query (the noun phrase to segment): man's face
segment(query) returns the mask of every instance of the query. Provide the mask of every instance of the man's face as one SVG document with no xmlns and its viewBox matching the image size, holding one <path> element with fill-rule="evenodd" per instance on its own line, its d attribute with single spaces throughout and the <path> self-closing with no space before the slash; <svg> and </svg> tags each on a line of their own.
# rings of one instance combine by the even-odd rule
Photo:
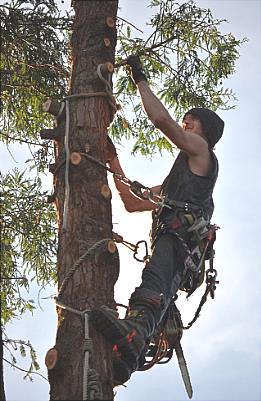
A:
<svg viewBox="0 0 261 401">
<path fill-rule="evenodd" d="M 203 135 L 204 135 L 202 124 L 198 117 L 191 114 L 187 114 L 184 118 L 182 122 L 182 128 L 186 131 L 188 132 L 197 134 L 202 136 Z"/>
</svg>

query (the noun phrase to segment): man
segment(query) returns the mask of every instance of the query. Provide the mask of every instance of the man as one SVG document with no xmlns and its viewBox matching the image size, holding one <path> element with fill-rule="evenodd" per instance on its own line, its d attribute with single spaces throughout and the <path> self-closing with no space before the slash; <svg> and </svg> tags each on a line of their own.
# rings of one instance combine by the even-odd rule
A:
<svg viewBox="0 0 261 401">
<path fill-rule="evenodd" d="M 180 152 L 168 176 L 163 184 L 152 188 L 156 200 L 158 194 L 166 201 L 160 208 L 150 199 L 143 200 L 136 197 L 130 190 L 129 186 L 115 176 L 115 183 L 127 211 L 132 212 L 153 210 L 152 245 L 152 254 L 142 273 L 142 283 L 132 294 L 129 301 L 129 310 L 125 319 L 118 319 L 114 312 L 105 306 L 92 311 L 93 325 L 112 343 L 114 354 L 114 382 L 120 384 L 128 380 L 131 374 L 141 366 L 144 360 L 146 345 L 161 321 L 171 300 L 180 287 L 184 287 L 193 292 L 198 284 L 195 266 L 202 255 L 197 255 L 188 261 L 188 247 L 191 252 L 199 242 L 207 236 L 208 226 L 214 209 L 212 194 L 218 173 L 218 162 L 212 149 L 223 133 L 224 124 L 218 115 L 209 109 L 201 108 L 195 108 L 188 111 L 184 116 L 181 127 L 174 121 L 159 99 L 154 95 L 149 86 L 138 57 L 130 56 L 127 61 L 132 71 L 132 77 L 138 88 L 144 108 L 150 120 L 163 134 L 168 141 L 179 148 Z M 109 147 L 110 159 L 109 164 L 111 169 L 124 176 L 124 174 L 112 143 Z"/>
</svg>

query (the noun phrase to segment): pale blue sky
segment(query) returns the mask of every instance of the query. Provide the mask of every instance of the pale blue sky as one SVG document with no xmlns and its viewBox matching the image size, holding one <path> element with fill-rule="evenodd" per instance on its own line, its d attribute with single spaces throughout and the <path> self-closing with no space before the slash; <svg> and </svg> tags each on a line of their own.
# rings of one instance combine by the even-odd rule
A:
<svg viewBox="0 0 261 401">
<path fill-rule="evenodd" d="M 219 112 L 226 124 L 223 138 L 217 146 L 216 153 L 220 163 L 220 176 L 214 194 L 216 209 L 212 220 L 221 227 L 216 244 L 216 266 L 220 283 L 217 289 L 215 301 L 210 300 L 204 308 L 197 324 L 183 336 L 182 343 L 188 364 L 194 391 L 193 401 L 255 401 L 261 399 L 260 299 L 260 242 L 259 238 L 260 224 L 259 210 L 261 199 L 260 179 L 261 175 L 260 161 L 261 91 L 261 2 L 257 0 L 197 0 L 197 5 L 211 9 L 215 18 L 225 18 L 230 22 L 224 26 L 227 32 L 231 32 L 239 38 L 248 37 L 249 42 L 243 45 L 240 51 L 241 56 L 236 66 L 236 73 L 228 80 L 228 84 L 236 93 L 238 100 L 235 110 Z M 135 373 L 125 388 L 118 388 L 115 400 L 134 401 L 142 401 L 187 400 L 175 357 L 169 364 L 155 367 L 150 371 Z M 38 309 L 32 317 L 28 314 L 21 320 L 8 325 L 8 334 L 12 337 L 31 341 L 36 349 L 41 367 L 41 373 L 46 376 L 44 361 L 46 351 L 55 344 L 56 323 L 55 308 L 51 300 L 41 300 L 42 311 Z M 173 161 L 170 155 L 165 154 L 150 161 L 138 156 L 134 157 L 130 156 L 130 148 L 125 141 L 125 146 L 119 153 L 127 176 L 132 179 L 136 179 L 149 186 L 160 184 L 168 172 Z M 5 366 L 6 393 L 8 401 L 39 401 L 48 400 L 49 385 L 43 379 L 35 377 L 33 384 L 23 380 L 23 374 Z M 125 239 L 131 242 L 148 238 L 150 219 L 149 213 L 139 214 L 128 214 L 121 205 L 117 194 L 113 190 L 113 221 L 115 225 L 115 231 L 123 235 Z M 134 287 L 139 284 L 142 266 L 132 258 L 132 254 L 124 248 L 119 247 L 121 260 L 121 274 L 116 286 L 116 301 L 125 304 Z M 120 0 L 121 10 L 119 15 L 143 29 L 150 11 L 147 7 L 149 0 Z M 193 316 L 203 290 L 186 302 L 184 295 L 180 296 L 180 306 L 185 324 Z M 11 169 L 13 164 L 11 157 L 1 149 L 1 160 Z M 18 147 L 14 147 L 14 155 L 22 164 L 23 158 Z M 54 289 L 41 293 L 43 297 L 53 294 Z M 29 295 L 37 297 L 37 288 Z M 65 6 L 71 3 L 66 0 Z"/>
</svg>

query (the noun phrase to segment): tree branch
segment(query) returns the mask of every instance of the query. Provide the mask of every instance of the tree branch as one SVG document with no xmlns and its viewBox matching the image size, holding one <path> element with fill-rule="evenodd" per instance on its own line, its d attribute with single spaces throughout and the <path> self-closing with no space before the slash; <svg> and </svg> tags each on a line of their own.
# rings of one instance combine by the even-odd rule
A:
<svg viewBox="0 0 261 401">
<path fill-rule="evenodd" d="M 117 19 L 122 21 L 130 25 L 140 32 L 143 33 L 145 33 L 143 31 L 138 28 L 133 24 L 126 20 L 120 17 L 117 17 Z"/>
<path fill-rule="evenodd" d="M 39 373 L 34 371 L 29 372 L 28 370 L 23 369 L 20 367 L 14 364 L 7 360 L 8 359 L 3 358 L 3 360 L 14 368 L 19 370 L 28 374 L 34 374 L 38 375 L 44 379 L 44 380 L 48 381 L 46 377 Z"/>
<path fill-rule="evenodd" d="M 45 143 L 42 144 L 40 143 L 37 143 L 29 141 L 19 138 L 13 137 L 3 133 L 0 134 L 5 137 L 5 138 L 10 140 L 13 141 L 17 141 L 28 144 L 29 145 L 30 145 L 45 147 L 49 145 Z"/>
</svg>

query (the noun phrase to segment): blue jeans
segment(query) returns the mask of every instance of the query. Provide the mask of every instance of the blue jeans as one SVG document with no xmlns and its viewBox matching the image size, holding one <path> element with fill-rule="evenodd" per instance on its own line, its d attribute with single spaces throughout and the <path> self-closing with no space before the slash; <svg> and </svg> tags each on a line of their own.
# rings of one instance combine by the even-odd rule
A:
<svg viewBox="0 0 261 401">
<path fill-rule="evenodd" d="M 142 282 L 139 288 L 146 288 L 163 295 L 166 308 L 171 298 L 177 293 L 183 276 L 185 251 L 178 238 L 176 238 L 174 234 L 164 233 L 158 238 L 152 250 L 151 258 L 143 270 L 142 277 Z"/>
</svg>

